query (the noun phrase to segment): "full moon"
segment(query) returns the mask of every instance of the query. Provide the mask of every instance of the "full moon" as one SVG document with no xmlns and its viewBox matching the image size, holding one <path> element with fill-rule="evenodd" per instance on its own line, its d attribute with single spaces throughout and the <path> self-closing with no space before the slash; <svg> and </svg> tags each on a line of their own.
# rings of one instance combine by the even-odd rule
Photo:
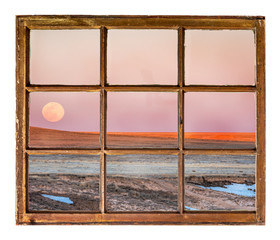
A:
<svg viewBox="0 0 280 240">
<path fill-rule="evenodd" d="M 64 109 L 62 105 L 56 102 L 49 102 L 44 106 L 42 110 L 42 114 L 45 119 L 50 122 L 57 122 L 61 120 L 63 118 L 64 114 Z"/>
</svg>

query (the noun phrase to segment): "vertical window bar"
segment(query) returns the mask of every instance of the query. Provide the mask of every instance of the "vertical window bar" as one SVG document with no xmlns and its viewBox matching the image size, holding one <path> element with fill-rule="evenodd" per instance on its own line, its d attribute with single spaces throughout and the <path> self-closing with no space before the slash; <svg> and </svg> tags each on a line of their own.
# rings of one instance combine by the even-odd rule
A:
<svg viewBox="0 0 280 240">
<path fill-rule="evenodd" d="M 100 165 L 100 207 L 101 213 L 105 213 L 106 211 L 106 157 L 104 151 L 106 147 L 106 121 L 107 99 L 107 94 L 104 88 L 106 84 L 106 67 L 107 61 L 106 63 L 107 53 L 107 30 L 105 27 L 101 27 L 100 42 L 100 52 L 101 50 L 100 59 L 100 77 L 101 75 L 100 82 L 101 87 L 100 98 L 100 144 L 101 148 Z"/>
<path fill-rule="evenodd" d="M 183 27 L 179 27 L 178 32 L 178 85 L 181 87 L 185 86 L 184 85 L 184 49 L 185 51 L 184 46 L 185 36 L 184 29 Z"/>
<path fill-rule="evenodd" d="M 265 162 L 265 143 L 266 139 L 265 134 L 265 81 L 265 28 L 265 24 L 264 20 L 257 20 L 256 25 L 256 57 L 257 61 L 256 63 L 257 79 L 256 83 L 257 91 L 257 136 L 257 143 L 256 147 L 257 151 L 257 158 L 256 187 L 256 195 L 257 217 L 257 221 L 262 223 L 265 222 L 265 173 L 266 169 Z"/>
<path fill-rule="evenodd" d="M 30 84 L 30 30 L 29 28 L 25 28 L 26 31 L 25 32 L 26 36 L 25 37 L 26 44 L 25 55 L 25 87 L 29 86 Z M 26 118 L 25 127 L 25 132 L 26 130 L 25 139 L 25 145 L 27 149 L 29 146 L 29 105 L 29 93 L 26 89 L 25 94 L 25 109 L 26 113 L 25 120 Z"/>
<path fill-rule="evenodd" d="M 184 28 L 180 27 L 178 30 L 178 84 L 180 88 L 179 94 L 178 109 L 179 114 L 178 118 L 179 132 L 178 137 L 180 154 L 179 155 L 179 202 L 178 200 L 179 207 L 178 205 L 181 215 L 184 211 L 184 156 L 183 152 L 184 148 L 184 93 L 183 89 L 184 83 Z"/>
<path fill-rule="evenodd" d="M 29 125 L 30 101 L 30 97 L 29 99 L 30 94 L 26 89 L 25 92 L 25 109 L 26 113 L 25 122 L 25 133 L 26 131 L 25 138 L 25 152 L 27 148 L 29 148 L 29 135 L 30 137 L 29 129 Z M 26 200 L 25 204 L 26 212 L 28 212 L 29 206 L 29 163 L 28 156 L 26 153 L 24 154 L 25 168 L 25 181 L 26 185 L 25 192 L 25 198 Z M 29 68 L 29 65 L 27 65 L 27 68 Z M 27 34 L 29 34 L 28 32 Z"/>
<path fill-rule="evenodd" d="M 29 94 L 25 87 L 29 85 L 30 73 L 30 59 L 30 29 L 26 27 L 24 27 L 25 41 L 25 45 L 24 68 L 25 73 L 24 76 L 24 80 L 23 80 L 25 88 L 23 88 L 24 93 L 25 93 L 24 97 L 25 99 L 23 103 L 24 107 L 23 124 L 23 128 L 25 129 L 24 138 L 23 143 L 24 141 L 23 150 L 23 160 L 24 176 L 23 185 L 25 185 L 24 200 L 24 208 L 23 208 L 25 213 L 28 212 L 28 160 L 27 155 L 25 152 L 26 150 L 29 146 L 29 100 Z"/>
</svg>

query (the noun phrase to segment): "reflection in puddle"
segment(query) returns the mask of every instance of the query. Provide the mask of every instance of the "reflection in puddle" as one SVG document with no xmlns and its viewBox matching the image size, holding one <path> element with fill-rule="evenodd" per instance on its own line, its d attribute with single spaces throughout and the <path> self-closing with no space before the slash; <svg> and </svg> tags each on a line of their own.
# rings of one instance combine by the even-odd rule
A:
<svg viewBox="0 0 280 240">
<path fill-rule="evenodd" d="M 53 200 L 69 204 L 73 204 L 73 201 L 71 200 L 67 197 L 56 196 L 44 194 L 42 194 L 42 196 Z"/>
</svg>

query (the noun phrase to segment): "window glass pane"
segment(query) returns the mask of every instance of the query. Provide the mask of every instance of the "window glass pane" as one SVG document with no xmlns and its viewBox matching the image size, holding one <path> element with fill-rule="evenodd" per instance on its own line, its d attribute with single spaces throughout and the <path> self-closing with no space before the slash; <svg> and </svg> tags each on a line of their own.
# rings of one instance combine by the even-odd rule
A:
<svg viewBox="0 0 280 240">
<path fill-rule="evenodd" d="M 177 30 L 108 30 L 108 51 L 107 53 L 108 57 L 107 61 L 108 65 L 108 83 L 112 85 L 125 84 L 129 85 L 138 84 L 152 84 L 177 85 Z"/>
<path fill-rule="evenodd" d="M 254 155 L 187 155 L 185 158 L 185 210 L 195 211 L 198 210 L 242 210 L 255 211 L 255 193 L 256 189 L 255 180 L 255 173 L 256 163 Z"/>
<path fill-rule="evenodd" d="M 92 30 L 31 30 L 30 35 L 30 84 L 51 84 L 74 85 L 83 85 L 81 84 L 94 85 L 99 84 L 100 62 L 100 31 L 96 29 Z"/>
<path fill-rule="evenodd" d="M 107 119 L 108 123 L 107 146 L 115 148 L 123 147 L 124 148 L 150 148 L 173 148 L 177 147 L 177 93 L 146 92 L 108 92 L 108 114 Z"/>
<path fill-rule="evenodd" d="M 251 30 L 185 30 L 185 83 L 193 85 L 197 84 L 220 85 L 255 85 L 255 74 L 256 52 L 254 38 L 254 32 Z"/>
<path fill-rule="evenodd" d="M 100 100 L 100 93 L 72 92 L 34 92 L 30 94 L 30 118 L 29 147 L 46 148 L 99 148 L 99 134 L 100 122 L 99 118 Z"/>
<path fill-rule="evenodd" d="M 107 211 L 177 211 L 178 203 L 177 204 L 178 181 L 178 157 L 171 155 L 122 155 L 118 156 L 108 155 L 107 158 Z"/>
<path fill-rule="evenodd" d="M 55 211 L 99 211 L 99 184 L 100 160 L 99 156 L 89 155 L 29 155 L 29 162 L 28 178 L 29 210 L 32 211 L 42 211 L 46 210 Z"/>
<path fill-rule="evenodd" d="M 225 149 L 255 149 L 255 133 L 256 111 L 255 93 L 242 93 L 200 92 L 190 92 L 185 94 L 185 148 Z"/>
</svg>

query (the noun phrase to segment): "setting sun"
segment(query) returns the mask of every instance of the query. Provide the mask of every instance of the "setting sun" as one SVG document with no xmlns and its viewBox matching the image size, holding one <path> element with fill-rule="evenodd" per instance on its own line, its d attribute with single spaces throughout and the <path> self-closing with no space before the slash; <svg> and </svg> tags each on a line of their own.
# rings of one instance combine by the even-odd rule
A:
<svg viewBox="0 0 280 240">
<path fill-rule="evenodd" d="M 64 114 L 64 109 L 62 105 L 56 102 L 49 102 L 44 106 L 42 110 L 42 114 L 45 119 L 50 122 L 55 122 L 59 121 L 63 118 Z"/>
</svg>

